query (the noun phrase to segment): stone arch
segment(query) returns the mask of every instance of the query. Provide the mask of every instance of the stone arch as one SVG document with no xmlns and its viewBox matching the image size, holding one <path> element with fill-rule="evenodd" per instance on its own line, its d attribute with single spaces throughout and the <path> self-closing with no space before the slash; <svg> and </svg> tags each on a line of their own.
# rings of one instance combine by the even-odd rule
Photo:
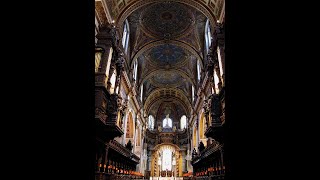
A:
<svg viewBox="0 0 320 180">
<path fill-rule="evenodd" d="M 133 1 L 133 2 L 128 4 L 120 13 L 117 18 L 116 23 L 117 27 L 122 27 L 125 20 L 129 15 L 138 9 L 144 6 L 154 3 L 164 2 L 168 0 L 138 0 L 137 1 Z M 216 21 L 217 19 L 213 13 L 213 11 L 209 8 L 210 7 L 202 2 L 199 2 L 199 0 L 172 0 L 172 2 L 176 2 L 181 3 L 194 8 L 203 14 L 210 20 L 212 28 L 213 30 L 216 23 Z"/>
<path fill-rule="evenodd" d="M 148 97 L 145 102 L 144 107 L 146 113 L 149 114 L 149 111 L 152 105 L 153 104 L 158 101 L 163 100 L 170 98 L 171 98 L 174 100 L 176 100 L 181 103 L 183 108 L 184 108 L 185 112 L 191 112 L 192 106 L 191 108 L 191 103 L 186 96 L 182 90 L 173 88 L 158 88 L 158 89 L 151 91 L 153 92 L 149 94 Z"/>
<path fill-rule="evenodd" d="M 161 151 L 167 148 L 171 150 L 175 153 L 176 161 L 177 165 L 176 163 L 175 171 L 177 174 L 177 176 L 182 176 L 182 170 L 180 166 L 182 165 L 182 159 L 181 150 L 177 145 L 169 143 L 161 143 L 163 144 L 159 144 L 154 147 L 152 153 L 152 158 L 153 156 L 152 162 L 151 175 L 154 176 L 159 176 L 159 167 L 157 162 L 159 157 L 159 154 L 161 154 Z"/>
<path fill-rule="evenodd" d="M 151 77 L 156 74 L 163 73 L 164 73 L 169 70 L 163 69 L 156 69 L 152 71 L 151 71 L 143 77 L 141 81 L 138 86 L 140 87 L 143 83 Z M 179 69 L 170 69 L 170 71 L 174 71 L 174 72 L 179 74 L 180 75 L 184 78 L 194 86 L 196 85 L 195 80 L 190 77 L 187 73 Z"/>
<path fill-rule="evenodd" d="M 196 56 L 196 58 L 201 60 L 201 65 L 203 68 L 202 59 L 198 52 L 193 47 L 186 43 L 178 40 L 169 40 L 171 41 L 165 40 L 157 40 L 159 41 L 155 41 L 149 42 L 149 43 L 145 45 L 141 48 L 132 56 L 130 64 L 130 68 L 133 68 L 133 60 L 136 59 L 145 52 L 150 49 L 159 45 L 167 44 L 168 43 L 176 45 L 188 51 L 195 56 Z"/>
</svg>

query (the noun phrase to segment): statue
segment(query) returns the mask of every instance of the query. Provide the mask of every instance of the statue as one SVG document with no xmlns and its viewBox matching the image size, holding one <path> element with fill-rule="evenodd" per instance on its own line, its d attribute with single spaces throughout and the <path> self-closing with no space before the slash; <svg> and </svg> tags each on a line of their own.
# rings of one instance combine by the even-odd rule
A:
<svg viewBox="0 0 320 180">
<path fill-rule="evenodd" d="M 169 119 L 169 114 L 167 114 L 165 120 L 164 119 L 165 123 L 164 127 L 167 128 L 173 127 L 172 126 L 172 122 L 170 118 Z"/>
<path fill-rule="evenodd" d="M 127 149 L 131 151 L 133 147 L 132 142 L 131 144 L 131 140 L 129 140 L 127 144 L 125 146 Z"/>
<path fill-rule="evenodd" d="M 199 152 L 202 152 L 205 148 L 205 147 L 202 141 L 200 141 L 199 146 L 198 150 L 199 148 Z"/>
<path fill-rule="evenodd" d="M 211 46 L 209 49 L 209 51 L 207 55 L 207 63 L 208 61 L 207 65 L 209 66 L 212 66 L 214 64 L 213 55 L 213 51 Z"/>
<path fill-rule="evenodd" d="M 110 28 L 110 33 L 112 37 L 112 40 L 113 46 L 118 46 L 119 44 L 119 36 L 116 30 L 116 27 L 113 25 L 111 25 Z"/>
<path fill-rule="evenodd" d="M 116 64 L 119 69 L 117 70 L 118 72 L 123 71 L 125 62 L 125 60 L 123 56 L 123 54 L 119 49 L 119 54 L 117 58 L 115 64 L 116 62 Z"/>
</svg>

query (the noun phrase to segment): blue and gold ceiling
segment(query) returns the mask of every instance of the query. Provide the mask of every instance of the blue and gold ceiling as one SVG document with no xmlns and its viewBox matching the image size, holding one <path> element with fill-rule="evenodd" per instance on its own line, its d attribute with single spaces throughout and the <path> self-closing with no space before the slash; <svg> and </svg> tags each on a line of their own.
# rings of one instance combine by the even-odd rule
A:
<svg viewBox="0 0 320 180">
<path fill-rule="evenodd" d="M 186 60 L 187 56 L 187 55 L 186 51 L 182 48 L 176 45 L 172 44 L 163 44 L 152 48 L 148 54 L 152 63 L 158 66 L 164 66 L 168 65 L 170 66 L 174 66 L 177 64 L 179 64 L 185 60 Z"/>
<path fill-rule="evenodd" d="M 176 71 L 164 71 L 160 74 L 157 74 L 153 75 L 150 79 L 152 84 L 157 87 L 165 86 L 168 87 L 176 87 L 182 84 L 187 80 L 180 75 L 181 74 L 174 72 Z"/>
<path fill-rule="evenodd" d="M 179 3 L 169 2 L 165 2 L 163 3 L 158 3 L 148 7 L 142 14 L 141 21 L 142 27 L 147 31 L 149 35 L 161 38 L 175 38 L 184 34 L 190 28 L 194 21 L 193 16 L 189 9 L 185 7 L 185 5 Z"/>
<path fill-rule="evenodd" d="M 130 56 L 132 61 L 137 59 L 140 68 L 138 71 L 138 85 L 140 88 L 143 84 L 145 94 L 144 101 L 154 92 L 164 88 L 175 88 L 176 90 L 171 100 L 173 104 L 170 104 L 168 98 L 164 98 L 155 105 L 148 103 L 150 107 L 144 107 L 154 114 L 162 102 L 167 100 L 169 104 L 178 107 L 182 106 L 189 110 L 191 105 L 192 101 L 191 92 L 192 85 L 196 85 L 197 80 L 196 75 L 196 64 L 197 59 L 202 59 L 203 46 L 202 41 L 204 34 L 204 28 L 206 17 L 200 12 L 188 5 L 176 2 L 163 1 L 150 4 L 146 7 L 142 7 L 131 14 L 128 18 L 129 26 L 134 28 L 130 30 L 131 38 L 131 52 Z M 181 101 L 175 101 L 173 97 L 185 99 Z"/>
</svg>

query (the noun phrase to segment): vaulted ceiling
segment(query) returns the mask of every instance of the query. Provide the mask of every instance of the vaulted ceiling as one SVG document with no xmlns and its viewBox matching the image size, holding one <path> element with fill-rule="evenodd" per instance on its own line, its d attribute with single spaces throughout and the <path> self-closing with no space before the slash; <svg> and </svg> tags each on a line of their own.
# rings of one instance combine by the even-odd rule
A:
<svg viewBox="0 0 320 180">
<path fill-rule="evenodd" d="M 207 18 L 199 11 L 187 5 L 176 2 L 156 2 L 140 8 L 134 11 L 128 18 L 130 30 L 131 52 L 130 65 L 136 58 L 138 61 L 138 87 L 144 86 L 144 107 L 148 114 L 154 115 L 158 121 L 165 117 L 163 112 L 166 108 L 170 108 L 172 113 L 171 117 L 174 121 L 178 121 L 183 114 L 190 115 L 192 101 L 191 92 L 191 87 L 197 83 L 196 76 L 196 71 L 197 59 L 202 59 L 203 55 L 203 45 L 204 29 Z M 155 100 L 151 101 L 152 97 Z"/>
<path fill-rule="evenodd" d="M 197 61 L 199 58 L 201 66 L 204 55 L 204 37 L 206 21 L 210 19 L 212 29 L 216 21 L 215 15 L 223 8 L 217 8 L 222 1 L 210 0 L 108 0 L 102 0 L 101 4 L 106 3 L 106 9 L 110 15 L 106 17 L 109 21 L 113 19 L 122 36 L 123 22 L 128 19 L 130 33 L 129 56 L 126 62 L 132 71 L 135 59 L 138 63 L 137 88 L 144 87 L 144 93 L 143 104 L 146 115 L 152 114 L 158 120 L 164 116 L 162 111 L 170 107 L 174 121 L 178 121 L 184 113 L 190 118 L 192 107 L 192 99 L 191 90 L 192 86 L 198 88 L 197 73 Z M 98 1 L 95 6 L 99 5 Z"/>
</svg>

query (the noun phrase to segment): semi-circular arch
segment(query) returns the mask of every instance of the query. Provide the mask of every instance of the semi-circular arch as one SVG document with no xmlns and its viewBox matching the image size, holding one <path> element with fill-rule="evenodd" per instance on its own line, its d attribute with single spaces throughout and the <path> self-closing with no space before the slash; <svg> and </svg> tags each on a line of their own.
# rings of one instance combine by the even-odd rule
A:
<svg viewBox="0 0 320 180">
<path fill-rule="evenodd" d="M 117 18 L 116 23 L 117 27 L 118 27 L 122 28 L 123 24 L 123 23 L 128 16 L 135 11 L 140 8 L 149 4 L 154 3 L 166 2 L 168 0 L 138 0 L 131 3 L 130 3 L 120 12 L 118 17 Z M 211 26 L 211 27 L 213 30 L 216 25 L 216 21 L 217 19 L 213 13 L 213 12 L 207 5 L 202 2 L 201 2 L 198 0 L 171 0 L 172 2 L 176 2 L 181 3 L 194 8 L 202 13 L 209 19 Z"/>
<path fill-rule="evenodd" d="M 175 100 L 179 101 L 186 112 L 191 112 L 191 103 L 188 99 L 187 97 L 182 90 L 175 88 L 158 88 L 154 90 L 148 96 L 148 97 L 145 102 L 144 107 L 146 114 L 148 114 L 152 105 L 156 102 L 162 100 L 167 100 L 168 98 L 172 98 Z"/>
<path fill-rule="evenodd" d="M 164 73 L 169 70 L 163 69 L 156 69 L 152 71 L 151 71 L 147 74 L 142 77 L 142 79 L 139 84 L 140 87 L 146 80 L 147 80 L 153 76 L 160 73 Z M 193 85 L 195 86 L 195 80 L 192 78 L 191 78 L 189 74 L 184 71 L 183 71 L 179 69 L 170 69 L 170 71 L 172 71 L 180 75 Z"/>
<path fill-rule="evenodd" d="M 130 66 L 132 69 L 133 65 L 133 60 L 137 59 L 138 57 L 148 50 L 159 45 L 167 44 L 168 43 L 176 45 L 182 48 L 183 48 L 188 51 L 198 59 L 202 59 L 201 57 L 195 49 L 190 45 L 184 42 L 176 40 L 159 40 L 157 41 L 153 41 L 145 45 L 141 48 L 133 55 L 131 59 Z M 203 66 L 202 63 L 201 66 Z"/>
</svg>

